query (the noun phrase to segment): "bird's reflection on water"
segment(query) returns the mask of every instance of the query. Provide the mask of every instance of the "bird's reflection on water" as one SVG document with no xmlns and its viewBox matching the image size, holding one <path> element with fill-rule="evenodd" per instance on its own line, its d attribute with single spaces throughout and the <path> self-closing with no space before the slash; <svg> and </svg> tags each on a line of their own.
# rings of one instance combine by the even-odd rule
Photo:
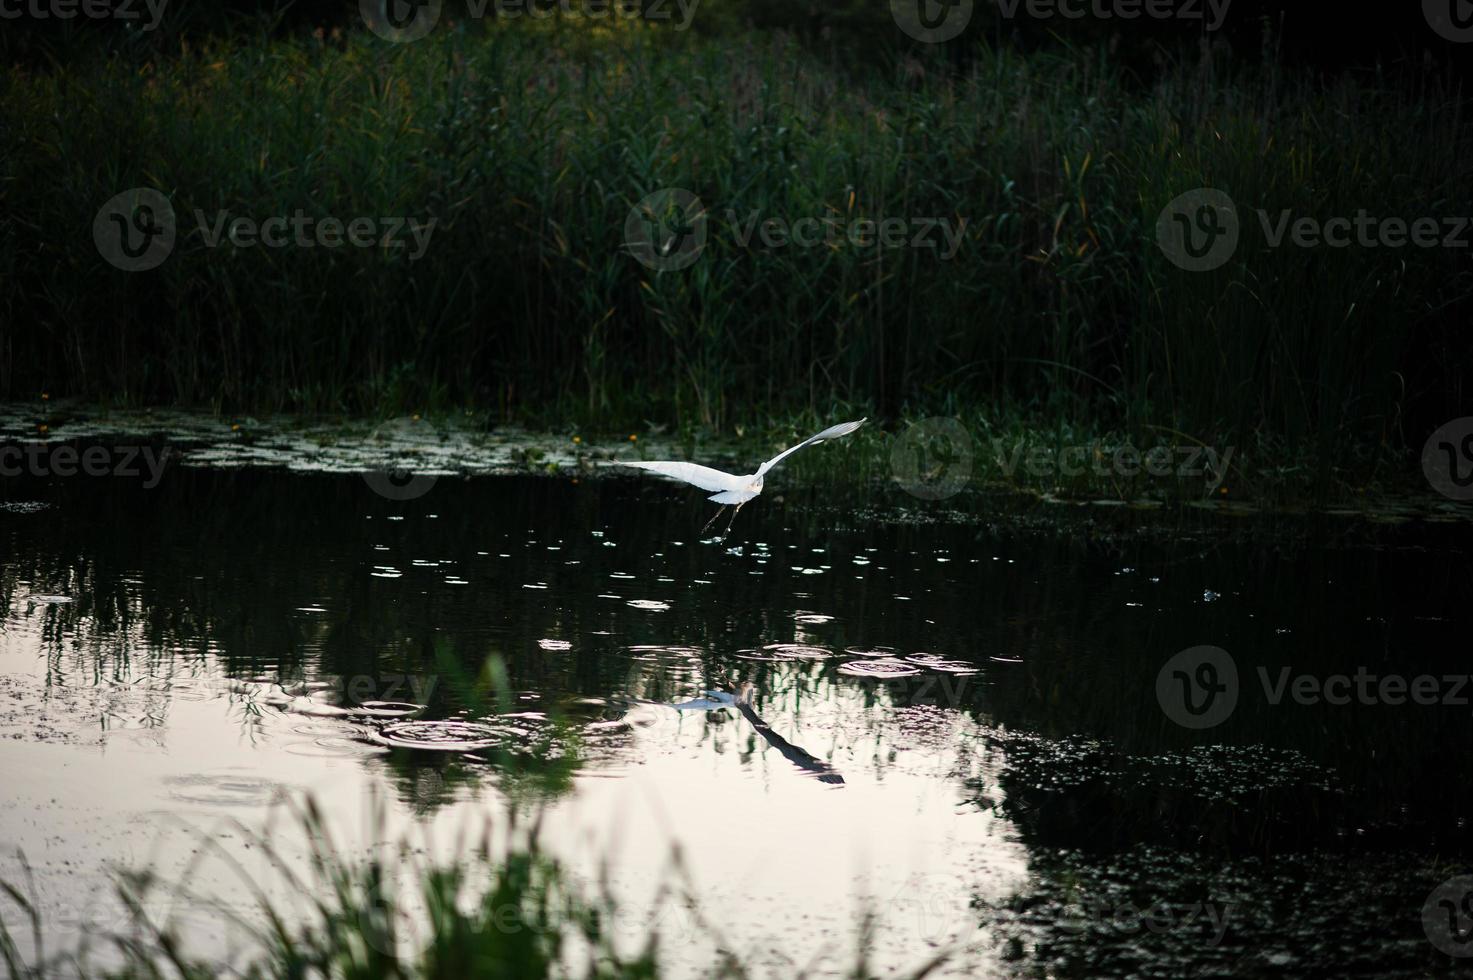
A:
<svg viewBox="0 0 1473 980">
<path fill-rule="evenodd" d="M 744 682 L 736 694 L 719 691 L 708 691 L 704 697 L 668 705 L 679 711 L 713 711 L 736 710 L 750 723 L 755 732 L 796 767 L 817 777 L 819 781 L 834 785 L 844 785 L 843 777 L 831 766 L 801 747 L 793 744 L 774 731 L 756 712 L 750 702 L 756 686 L 750 682 Z"/>
</svg>

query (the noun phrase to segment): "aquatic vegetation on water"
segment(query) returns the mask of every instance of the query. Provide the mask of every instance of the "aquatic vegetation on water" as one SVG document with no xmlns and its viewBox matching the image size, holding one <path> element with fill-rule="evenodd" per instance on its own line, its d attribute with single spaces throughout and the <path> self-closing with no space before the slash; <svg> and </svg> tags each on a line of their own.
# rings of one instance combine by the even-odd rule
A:
<svg viewBox="0 0 1473 980">
<path fill-rule="evenodd" d="M 915 653 L 902 658 L 905 662 L 917 665 L 933 671 L 961 675 L 970 675 L 980 673 L 980 668 L 972 662 L 946 659 L 938 655 L 924 653 Z"/>
<path fill-rule="evenodd" d="M 897 678 L 921 675 L 922 671 L 920 668 L 895 659 L 884 658 L 880 659 L 857 660 L 845 663 L 838 667 L 838 672 L 848 676 L 872 678 Z"/>
<path fill-rule="evenodd" d="M 1213 745 L 1146 756 L 1124 752 L 1104 741 L 1075 737 L 1054 739 L 1027 733 L 996 731 L 986 737 L 1006 753 L 1007 763 L 998 778 L 1007 798 L 1004 808 L 1030 838 L 1045 846 L 1066 846 L 1105 851 L 1140 842 L 1170 843 L 1194 850 L 1260 853 L 1296 842 L 1309 846 L 1332 846 L 1344 831 L 1346 790 L 1333 772 L 1311 762 L 1300 752 L 1256 746 Z"/>
<path fill-rule="evenodd" d="M 419 721 L 388 725 L 373 734 L 374 738 L 388 746 L 429 751 L 469 752 L 501 745 L 504 739 L 504 733 L 487 724 L 453 721 Z"/>
<path fill-rule="evenodd" d="M 776 643 L 764 646 L 762 650 L 774 659 L 781 660 L 808 660 L 827 659 L 834 655 L 832 651 L 824 647 L 811 644 L 789 643 Z"/>
<path fill-rule="evenodd" d="M 846 647 L 843 652 L 849 656 L 865 658 L 895 658 L 899 652 L 892 646 L 876 646 L 867 648 L 857 647 Z"/>
<path fill-rule="evenodd" d="M 1167 848 L 1141 845 L 1105 857 L 1068 849 L 1040 849 L 1033 862 L 1035 886 L 997 906 L 979 908 L 979 915 L 998 931 L 998 941 L 1010 947 L 1018 976 L 1080 978 L 1119 976 L 1172 980 L 1185 976 L 1344 976 L 1413 977 L 1459 974 L 1457 962 L 1433 949 L 1416 914 L 1432 889 L 1447 877 L 1447 869 L 1417 854 L 1364 855 L 1351 863 L 1336 855 L 1293 853 L 1268 858 L 1208 858 Z"/>
<path fill-rule="evenodd" d="M 45 502 L 27 501 L 0 501 L 0 513 L 23 515 L 42 513 L 51 506 Z"/>
<path fill-rule="evenodd" d="M 351 708 L 348 713 L 374 718 L 405 718 L 418 716 L 426 710 L 426 705 L 401 702 L 375 701 L 364 701 Z"/>
</svg>

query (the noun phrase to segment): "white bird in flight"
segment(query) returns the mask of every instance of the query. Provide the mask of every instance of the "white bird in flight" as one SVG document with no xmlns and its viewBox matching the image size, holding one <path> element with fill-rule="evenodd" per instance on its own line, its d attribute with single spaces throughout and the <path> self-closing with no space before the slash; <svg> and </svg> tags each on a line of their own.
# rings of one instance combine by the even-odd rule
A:
<svg viewBox="0 0 1473 980">
<path fill-rule="evenodd" d="M 619 461 L 624 465 L 648 470 L 677 481 L 693 485 L 703 490 L 716 491 L 708 499 L 724 506 L 735 506 L 727 531 L 742 506 L 762 492 L 765 474 L 784 458 L 802 448 L 850 434 L 864 424 L 865 419 L 837 424 L 785 450 L 762 464 L 755 473 L 748 475 L 736 475 L 693 463 L 677 461 Z M 709 527 L 722 512 L 718 510 L 705 527 Z"/>
</svg>

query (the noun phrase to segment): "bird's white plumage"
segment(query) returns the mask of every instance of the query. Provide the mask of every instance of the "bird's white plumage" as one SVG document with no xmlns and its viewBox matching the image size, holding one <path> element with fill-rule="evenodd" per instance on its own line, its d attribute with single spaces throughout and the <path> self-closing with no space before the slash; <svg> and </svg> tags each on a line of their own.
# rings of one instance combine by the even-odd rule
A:
<svg viewBox="0 0 1473 980">
<path fill-rule="evenodd" d="M 760 491 L 748 489 L 725 491 L 710 496 L 708 500 L 724 505 L 739 505 L 758 496 Z"/>
<path fill-rule="evenodd" d="M 867 418 L 856 421 L 837 424 L 785 450 L 761 465 L 758 470 L 756 475 L 760 477 L 788 455 L 804 447 L 846 435 L 853 432 L 863 425 Z"/>
<path fill-rule="evenodd" d="M 744 478 L 694 463 L 673 461 L 628 461 L 621 464 L 647 470 L 677 481 L 687 483 L 707 491 L 730 491 L 742 489 L 746 482 Z"/>
<path fill-rule="evenodd" d="M 849 434 L 858 429 L 867 419 L 832 426 L 785 450 L 762 464 L 755 474 L 747 475 L 736 475 L 693 463 L 677 461 L 621 461 L 621 465 L 640 468 L 677 481 L 687 483 L 708 491 L 716 491 L 707 499 L 718 504 L 739 506 L 761 494 L 764 474 L 787 456 L 802 448 Z"/>
</svg>

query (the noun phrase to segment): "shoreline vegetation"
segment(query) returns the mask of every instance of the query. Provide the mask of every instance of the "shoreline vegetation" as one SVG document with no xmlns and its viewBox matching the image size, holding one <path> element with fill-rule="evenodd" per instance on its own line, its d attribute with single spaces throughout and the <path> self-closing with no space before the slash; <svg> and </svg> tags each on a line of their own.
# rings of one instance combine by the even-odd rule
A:
<svg viewBox="0 0 1473 980">
<path fill-rule="evenodd" d="M 1147 508 L 1197 506 L 1241 514 L 1331 512 L 1381 521 L 1466 519 L 1465 508 L 1434 493 L 1409 454 L 1347 447 L 1339 462 L 1324 467 L 1312 446 L 1294 446 L 1260 437 L 1249 443 L 1217 445 L 1184 433 L 1151 428 L 1140 442 L 1121 430 L 1060 425 L 1044 428 L 1027 419 L 976 412 L 875 421 L 829 452 L 804 454 L 784 461 L 784 486 L 819 485 L 855 493 L 871 504 L 886 500 L 909 510 L 964 513 L 981 497 L 1001 494 L 1039 502 L 1120 503 Z M 83 447 L 127 444 L 140 450 L 134 467 L 146 487 L 156 486 L 172 465 L 279 466 L 305 471 L 356 472 L 398 471 L 451 477 L 529 474 L 570 478 L 639 477 L 636 471 L 612 465 L 618 460 L 683 459 L 741 470 L 803 438 L 832 419 L 807 413 L 763 419 L 721 434 L 693 424 L 675 428 L 646 421 L 618 430 L 578 426 L 539 427 L 499 424 L 489 412 L 416 413 L 388 418 L 292 415 L 222 415 L 173 409 L 121 409 L 50 399 L 0 405 L 0 446 L 11 447 L 4 465 L 34 476 L 82 474 Z"/>
<path fill-rule="evenodd" d="M 84 403 L 191 406 L 218 414 L 459 415 L 552 430 L 578 425 L 636 432 L 647 422 L 729 437 L 754 420 L 827 419 L 839 405 L 883 419 L 958 417 L 985 438 L 1018 428 L 1079 442 L 1270 447 L 1260 473 L 1283 470 L 1327 500 L 1414 470 L 1425 433 L 1460 413 L 1473 367 L 1462 333 L 1473 289 L 1466 249 L 1305 247 L 1273 238 L 1283 216 L 1354 216 L 1375 204 L 1385 217 L 1473 215 L 1470 144 L 1460 90 L 1433 71 L 1321 76 L 1206 45 L 1164 54 L 1146 75 L 1095 43 L 1028 50 L 992 46 L 880 48 L 858 69 L 787 33 L 671 31 L 635 22 L 593 27 L 557 21 L 440 28 L 416 43 L 390 44 L 365 31 L 207 36 L 164 54 L 146 46 L 80 53 L 62 70 L 27 64 L 12 72 L 0 120 L 13 137 L 0 152 L 0 198 L 12 220 L 0 243 L 7 287 L 0 312 L 15 328 L 0 351 L 0 399 L 30 399 L 41 389 Z M 1205 273 L 1176 268 L 1157 244 L 1157 217 L 1176 196 L 1204 185 L 1229 192 L 1242 214 L 1241 242 L 1230 262 Z M 101 203 L 132 186 L 163 192 L 179 219 L 173 251 L 158 269 L 129 274 L 106 263 L 89 233 Z M 630 254 L 625 221 L 640 198 L 666 187 L 690 190 L 705 206 L 707 243 L 689 269 L 654 271 Z M 213 232 L 240 217 L 256 226 L 293 216 L 435 223 L 416 248 L 235 245 Z M 844 237 L 808 247 L 747 232 L 767 221 L 841 224 L 890 218 L 945 223 L 956 249 L 858 247 Z"/>
</svg>

